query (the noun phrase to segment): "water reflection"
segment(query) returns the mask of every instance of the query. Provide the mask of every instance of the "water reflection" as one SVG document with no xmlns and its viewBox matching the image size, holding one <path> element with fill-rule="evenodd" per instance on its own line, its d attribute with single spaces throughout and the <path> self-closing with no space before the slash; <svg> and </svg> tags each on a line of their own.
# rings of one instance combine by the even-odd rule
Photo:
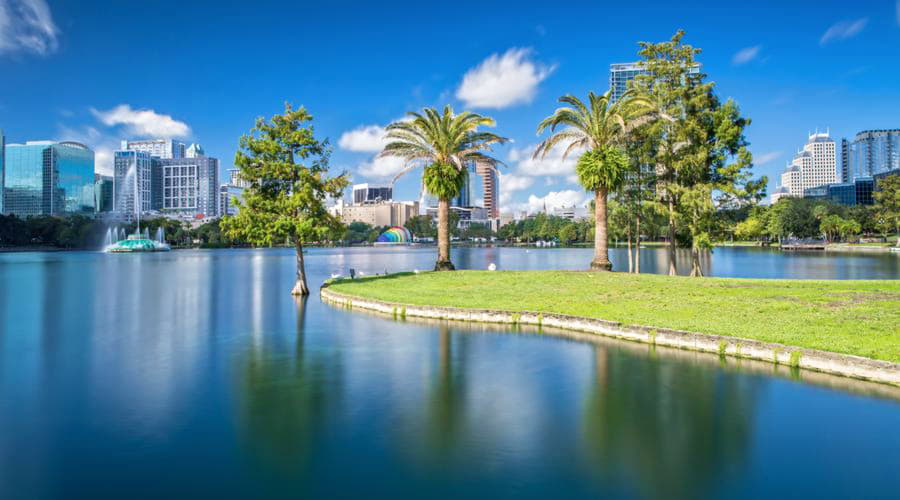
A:
<svg viewBox="0 0 900 500">
<path fill-rule="evenodd" d="M 761 379 L 744 378 L 709 370 L 695 364 L 676 364 L 658 359 L 642 359 L 597 345 L 594 349 L 594 381 L 585 398 L 582 428 L 583 448 L 590 471 L 608 480 L 636 475 L 631 486 L 649 498 L 696 498 L 708 496 L 720 478 L 738 470 L 748 459 Z"/>
<path fill-rule="evenodd" d="M 412 449 L 417 450 L 417 459 L 424 460 L 433 467 L 458 457 L 453 456 L 458 453 L 466 431 L 467 393 L 467 341 L 465 336 L 454 335 L 447 324 L 440 324 L 436 338 L 438 363 L 428 376 L 427 391 L 422 409 L 421 421 L 415 428 L 421 429 L 421 435 L 412 437 L 411 441 L 419 444 Z"/>
<path fill-rule="evenodd" d="M 342 385 L 342 360 L 339 351 L 308 349 L 306 345 L 305 322 L 308 297 L 296 298 L 296 331 L 290 336 L 272 335 L 254 338 L 247 350 L 237 357 L 235 370 L 238 423 L 242 444 L 255 455 L 283 472 L 298 473 L 305 470 L 324 434 L 330 419 L 341 399 Z"/>
<path fill-rule="evenodd" d="M 873 493 L 896 491 L 900 435 L 893 431 L 900 411 L 896 392 L 803 371 L 796 382 L 768 363 L 727 363 L 683 351 L 648 353 L 646 346 L 574 336 L 560 337 L 505 326 L 395 320 L 326 306 L 315 295 L 297 304 L 289 294 L 294 263 L 291 250 L 186 251 L 128 256 L 82 253 L 0 255 L 0 498 L 52 498 L 71 496 L 119 498 L 133 496 L 138 483 L 144 496 L 178 497 L 197 484 L 210 496 L 400 497 L 405 496 L 629 497 L 748 496 L 761 491 L 777 496 L 793 487 L 808 495 L 826 496 L 864 483 Z M 367 272 L 425 269 L 433 263 L 433 249 L 315 249 L 307 257 L 311 283 L 352 267 Z M 591 249 L 469 248 L 454 252 L 465 267 L 582 269 Z M 892 274 L 894 262 L 866 258 L 837 264 L 827 258 L 798 255 L 788 269 L 840 275 Z M 741 273 L 777 257 L 765 252 L 717 252 L 710 264 L 713 273 Z M 805 468 L 769 466 L 798 449 L 816 449 Z M 816 448 L 822 427 L 840 442 Z M 847 455 L 872 457 L 866 462 L 847 463 Z"/>
</svg>

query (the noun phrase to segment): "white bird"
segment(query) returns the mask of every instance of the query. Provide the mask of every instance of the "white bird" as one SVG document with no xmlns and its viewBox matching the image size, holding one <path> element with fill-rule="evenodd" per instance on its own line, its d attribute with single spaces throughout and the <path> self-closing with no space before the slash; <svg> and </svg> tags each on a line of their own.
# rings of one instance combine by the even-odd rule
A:
<svg viewBox="0 0 900 500">
<path fill-rule="evenodd" d="M 489 264 L 488 269 L 490 271 L 495 271 L 497 268 L 496 264 L 492 262 L 492 263 Z"/>
<path fill-rule="evenodd" d="M 359 276 L 363 276 L 366 274 L 362 271 L 358 271 L 357 274 Z"/>
<path fill-rule="evenodd" d="M 332 279 L 336 279 L 341 278 L 341 274 L 337 273 L 332 273 L 331 276 Z"/>
</svg>

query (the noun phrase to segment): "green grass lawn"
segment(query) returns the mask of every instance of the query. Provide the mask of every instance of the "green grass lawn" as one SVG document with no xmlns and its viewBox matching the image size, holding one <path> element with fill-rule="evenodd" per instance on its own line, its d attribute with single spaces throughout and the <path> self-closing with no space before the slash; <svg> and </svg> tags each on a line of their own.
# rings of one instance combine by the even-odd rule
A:
<svg viewBox="0 0 900 500">
<path fill-rule="evenodd" d="M 440 273 L 402 274 L 341 281 L 331 284 L 334 291 L 355 296 L 408 304 L 558 313 L 618 321 L 626 324 L 669 328 L 752 339 L 900 362 L 900 281 L 770 280 L 673 277 L 649 274 L 601 273 L 570 271 L 457 271 Z"/>
</svg>

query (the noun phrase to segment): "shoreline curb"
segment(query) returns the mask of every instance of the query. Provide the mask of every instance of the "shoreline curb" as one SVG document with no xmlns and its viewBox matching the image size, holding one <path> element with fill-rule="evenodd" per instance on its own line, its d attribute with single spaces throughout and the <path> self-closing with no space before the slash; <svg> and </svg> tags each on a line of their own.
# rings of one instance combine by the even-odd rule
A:
<svg viewBox="0 0 900 500">
<path fill-rule="evenodd" d="M 562 314 L 525 311 L 514 312 L 497 310 L 414 305 L 369 299 L 335 292 L 326 283 L 320 287 L 320 298 L 326 302 L 350 308 L 359 308 L 382 313 L 398 318 L 413 317 L 471 322 L 550 327 L 654 345 L 711 353 L 743 359 L 750 359 L 797 368 L 892 385 L 900 387 L 900 364 L 856 356 L 713 334 L 704 334 L 672 329 L 624 325 L 618 322 Z"/>
</svg>

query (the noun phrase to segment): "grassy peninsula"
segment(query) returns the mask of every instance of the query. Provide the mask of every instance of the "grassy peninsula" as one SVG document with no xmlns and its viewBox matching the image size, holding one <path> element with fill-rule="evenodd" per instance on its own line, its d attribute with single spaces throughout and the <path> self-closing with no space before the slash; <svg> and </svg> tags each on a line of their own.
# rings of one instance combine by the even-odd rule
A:
<svg viewBox="0 0 900 500">
<path fill-rule="evenodd" d="M 336 292 L 354 296 L 407 304 L 568 314 L 621 322 L 625 324 L 669 328 L 771 342 L 900 363 L 900 281 L 776 280 L 670 277 L 661 275 L 566 271 L 458 271 L 454 272 L 407 273 L 337 281 L 330 286 Z"/>
</svg>

